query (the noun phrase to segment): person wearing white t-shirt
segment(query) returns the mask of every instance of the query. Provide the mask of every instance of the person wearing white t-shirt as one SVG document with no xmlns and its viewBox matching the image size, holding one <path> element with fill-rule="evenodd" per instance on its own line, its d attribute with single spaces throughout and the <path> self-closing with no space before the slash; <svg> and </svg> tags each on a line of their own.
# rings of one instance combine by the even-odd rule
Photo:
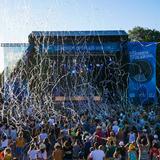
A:
<svg viewBox="0 0 160 160">
<path fill-rule="evenodd" d="M 95 143 L 94 146 L 95 149 L 90 153 L 89 157 L 93 160 L 104 160 L 105 158 L 105 154 L 103 150 L 99 149 L 98 148 L 98 143 Z"/>
</svg>

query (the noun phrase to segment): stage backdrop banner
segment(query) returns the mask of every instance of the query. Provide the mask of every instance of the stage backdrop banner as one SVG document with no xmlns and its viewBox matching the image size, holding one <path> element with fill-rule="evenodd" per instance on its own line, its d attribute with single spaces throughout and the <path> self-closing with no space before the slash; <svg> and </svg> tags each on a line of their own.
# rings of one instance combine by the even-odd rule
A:
<svg viewBox="0 0 160 160">
<path fill-rule="evenodd" d="M 146 103 L 151 103 L 156 101 L 156 49 L 157 43 L 153 42 L 128 42 L 128 49 L 130 62 L 129 69 L 129 77 L 128 96 L 131 103 L 141 104 L 142 105 Z"/>
</svg>

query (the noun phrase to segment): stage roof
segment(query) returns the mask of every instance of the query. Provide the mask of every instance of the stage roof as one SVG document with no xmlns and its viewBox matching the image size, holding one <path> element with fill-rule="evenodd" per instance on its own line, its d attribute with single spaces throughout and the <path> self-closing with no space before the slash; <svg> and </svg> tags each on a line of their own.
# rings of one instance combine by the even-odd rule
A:
<svg viewBox="0 0 160 160">
<path fill-rule="evenodd" d="M 42 36 L 51 37 L 49 36 L 54 37 L 59 37 L 57 36 L 64 37 L 68 37 L 72 36 L 70 37 L 81 36 L 79 37 L 84 36 L 127 36 L 127 33 L 123 30 L 105 30 L 101 31 L 34 31 L 30 34 L 35 37 L 40 37 Z"/>
</svg>

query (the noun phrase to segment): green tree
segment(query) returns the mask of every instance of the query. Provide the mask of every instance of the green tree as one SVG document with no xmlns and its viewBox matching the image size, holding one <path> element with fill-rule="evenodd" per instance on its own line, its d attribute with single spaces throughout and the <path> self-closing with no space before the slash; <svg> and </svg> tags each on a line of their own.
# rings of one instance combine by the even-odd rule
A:
<svg viewBox="0 0 160 160">
<path fill-rule="evenodd" d="M 134 27 L 133 29 L 128 31 L 129 39 L 129 40 L 133 41 L 137 41 L 152 42 L 160 42 L 160 31 L 153 29 L 145 28 L 141 27 L 137 26 L 139 27 Z"/>
</svg>

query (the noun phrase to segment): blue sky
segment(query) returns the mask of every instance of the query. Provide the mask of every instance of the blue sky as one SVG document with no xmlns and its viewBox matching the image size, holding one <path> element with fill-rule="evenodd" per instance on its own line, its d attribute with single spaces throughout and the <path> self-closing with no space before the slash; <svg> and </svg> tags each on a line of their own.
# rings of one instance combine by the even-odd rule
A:
<svg viewBox="0 0 160 160">
<path fill-rule="evenodd" d="M 106 30 L 123 29 L 127 31 L 135 26 L 140 26 L 160 30 L 160 15 L 159 11 L 160 5 L 160 0 L 1 0 L 0 5 L 0 43 L 5 42 L 27 42 L 28 36 L 31 31 L 36 30 L 43 30 L 41 31 L 50 30 Z M 3 62 L 2 52 L 0 52 L 0 69 Z"/>
<path fill-rule="evenodd" d="M 154 28 L 160 30 L 160 15 L 159 10 L 160 4 L 160 0 L 2 0 L 0 6 L 0 42 L 26 42 L 28 34 L 33 30 L 93 30 L 122 29 L 127 30 L 132 28 L 137 25 L 145 27 Z"/>
</svg>

